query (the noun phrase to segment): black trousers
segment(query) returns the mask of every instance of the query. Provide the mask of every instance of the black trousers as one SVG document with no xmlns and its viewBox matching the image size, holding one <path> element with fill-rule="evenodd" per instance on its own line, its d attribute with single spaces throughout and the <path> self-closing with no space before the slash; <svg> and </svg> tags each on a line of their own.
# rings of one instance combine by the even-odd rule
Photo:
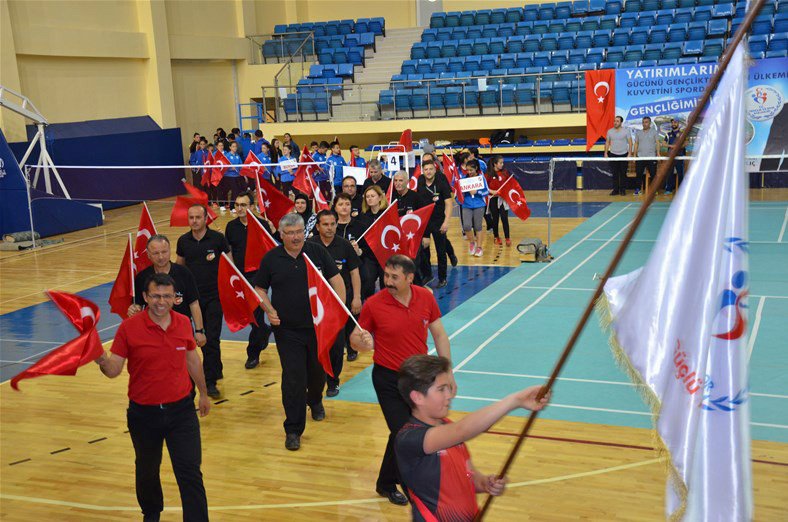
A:
<svg viewBox="0 0 788 522">
<path fill-rule="evenodd" d="M 625 183 L 629 162 L 623 161 L 614 161 L 609 163 L 612 174 L 613 190 L 617 192 L 623 192 L 625 189 Z M 628 156 L 628 153 L 620 154 L 616 154 L 609 152 L 607 156 L 614 158 L 623 158 Z"/>
<path fill-rule="evenodd" d="M 317 340 L 313 329 L 298 329 L 275 327 L 273 330 L 282 368 L 281 385 L 282 401 L 286 416 L 283 426 L 286 433 L 302 434 L 306 424 L 306 405 L 312 407 L 321 404 L 323 391 L 326 380 L 326 374 L 318 359 L 317 352 Z"/>
<path fill-rule="evenodd" d="M 222 326 L 223 314 L 220 301 L 218 295 L 213 298 L 199 298 L 207 342 L 202 348 L 203 358 L 203 365 L 206 382 L 209 385 L 215 385 L 218 380 L 223 378 L 223 367 L 221 359 L 220 344 L 220 337 Z"/>
<path fill-rule="evenodd" d="M 217 197 L 220 204 L 226 204 L 228 207 L 233 205 L 236 197 L 240 194 L 245 191 L 247 186 L 246 182 L 246 178 L 242 176 L 228 177 L 224 176 L 217 187 L 218 192 Z"/>
<path fill-rule="evenodd" d="M 249 335 L 247 349 L 246 347 L 247 356 L 256 358 L 259 357 L 260 353 L 267 348 L 271 332 L 271 328 L 265 321 L 265 315 L 261 308 L 258 307 L 254 314 L 257 325 L 253 324 L 250 325 L 251 329 Z"/>
<path fill-rule="evenodd" d="M 421 271 L 425 279 L 432 278 L 431 255 L 431 248 L 434 244 L 436 251 L 438 270 L 438 280 L 445 280 L 447 277 L 447 235 L 440 232 L 440 226 L 434 226 L 430 225 L 426 232 L 424 237 L 432 239 L 430 247 L 422 249 L 421 264 Z"/>
<path fill-rule="evenodd" d="M 685 165 L 684 167 L 684 160 L 675 159 L 673 168 L 673 172 L 668 173 L 666 180 L 666 191 L 673 191 L 677 186 L 676 181 L 678 177 L 678 185 L 681 185 L 683 182 Z M 683 151 L 681 154 L 682 155 L 686 154 Z"/>
<path fill-rule="evenodd" d="M 365 300 L 376 293 L 376 282 L 380 281 L 380 288 L 383 289 L 383 270 L 376 259 L 369 257 L 362 257 L 362 265 L 360 270 L 362 287 L 362 299 Z"/>
<path fill-rule="evenodd" d="M 208 521 L 208 508 L 201 470 L 201 451 L 200 428 L 194 406 L 193 396 L 189 395 L 182 400 L 163 407 L 157 406 L 145 406 L 130 402 L 127 412 L 127 424 L 135 452 L 136 491 L 138 502 L 144 515 L 155 517 L 163 510 L 164 504 L 160 478 L 163 442 L 166 441 L 173 469 L 179 489 L 183 511 L 183 520 L 187 522 Z"/>
<path fill-rule="evenodd" d="M 647 169 L 649 172 L 649 181 L 652 183 L 656 175 L 657 169 L 657 160 L 640 160 L 636 162 L 636 176 L 640 187 L 643 191 L 645 188 L 644 182 L 645 172 Z"/>
<path fill-rule="evenodd" d="M 347 322 L 344 329 L 344 344 L 346 347 L 348 355 L 355 353 L 358 352 L 352 348 L 350 344 L 350 337 L 352 333 L 356 326 L 355 322 L 349 318 Z M 355 320 L 358 321 L 359 317 L 358 315 L 354 315 Z"/>
<path fill-rule="evenodd" d="M 393 491 L 401 481 L 395 455 L 395 438 L 400 429 L 405 425 L 411 414 L 410 408 L 399 393 L 397 385 L 397 372 L 379 365 L 375 364 L 372 371 L 372 381 L 382 411 L 390 433 L 378 476 L 376 488 L 388 492 Z"/>
<path fill-rule="evenodd" d="M 331 365 L 334 375 L 333 377 L 327 374 L 326 375 L 326 380 L 329 388 L 338 386 L 340 381 L 339 378 L 343 368 L 344 358 L 344 349 L 345 343 L 344 334 L 344 330 L 339 332 L 335 341 L 330 351 L 330 357 Z"/>
<path fill-rule="evenodd" d="M 502 226 L 505 239 L 509 239 L 510 235 L 508 209 L 499 208 L 499 198 L 497 196 L 490 198 L 489 207 L 492 220 L 492 226 L 494 237 L 499 239 L 499 230 L 498 225 L 500 220 Z"/>
</svg>

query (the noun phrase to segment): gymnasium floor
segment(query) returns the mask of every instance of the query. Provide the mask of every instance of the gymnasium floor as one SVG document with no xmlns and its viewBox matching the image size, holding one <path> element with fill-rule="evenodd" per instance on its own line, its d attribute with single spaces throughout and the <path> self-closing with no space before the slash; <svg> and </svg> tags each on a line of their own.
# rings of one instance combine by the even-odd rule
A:
<svg viewBox="0 0 788 522">
<path fill-rule="evenodd" d="M 50 377 L 21 382 L 23 393 L 14 393 L 4 381 L 74 334 L 73 330 L 27 278 L 29 273 L 47 287 L 79 292 L 102 306 L 101 339 L 110 341 L 118 322 L 105 305 L 126 229 L 137 225 L 138 207 L 115 211 L 102 236 L 75 233 L 66 245 L 48 254 L 0 256 L 0 406 L 0 518 L 7 520 L 127 520 L 139 518 L 133 491 L 133 452 L 125 430 L 125 375 L 110 382 L 89 365 L 73 378 Z M 243 334 L 227 334 L 223 346 L 226 379 L 220 385 L 224 396 L 202 422 L 205 478 L 213 520 L 408 520 L 408 512 L 375 497 L 373 485 L 386 437 L 385 425 L 374 398 L 369 375 L 370 354 L 362 354 L 356 362 L 346 364 L 340 396 L 326 401 L 328 420 L 319 424 L 309 421 L 301 452 L 287 453 L 283 445 L 278 360 L 273 349 L 265 351 L 260 369 L 243 371 Z M 456 418 L 522 387 L 543 382 L 591 293 L 594 274 L 603 270 L 639 204 L 633 199 L 584 202 L 588 195 L 577 191 L 555 206 L 553 263 L 521 265 L 512 249 L 487 248 L 483 260 L 468 259 L 458 233 L 452 239 L 464 266 L 450 270 L 449 287 L 436 292 L 450 336 L 460 394 L 453 403 Z M 541 417 L 512 470 L 509 493 L 496 502 L 488 520 L 661 520 L 664 489 L 662 466 L 651 448 L 650 418 L 632 386 L 613 363 L 605 336 L 592 318 L 554 392 L 553 404 Z M 756 520 L 776 520 L 788 510 L 784 492 L 788 487 L 788 382 L 784 379 L 788 364 L 782 325 L 788 317 L 788 254 L 785 241 L 788 206 L 784 201 L 753 201 L 750 211 L 752 425 Z M 477 466 L 492 473 L 501 465 L 523 420 L 512 416 L 470 445 Z M 621 273 L 644 263 L 668 206 L 664 200 L 655 204 L 624 260 Z M 167 508 L 162 520 L 180 520 L 176 488 L 166 456 L 161 470 Z M 534 217 L 525 225 L 515 224 L 512 237 L 545 236 L 544 203 L 533 202 Z M 158 226 L 168 215 L 169 205 L 150 205 Z M 162 226 L 161 230 L 176 238 L 176 232 Z"/>
</svg>

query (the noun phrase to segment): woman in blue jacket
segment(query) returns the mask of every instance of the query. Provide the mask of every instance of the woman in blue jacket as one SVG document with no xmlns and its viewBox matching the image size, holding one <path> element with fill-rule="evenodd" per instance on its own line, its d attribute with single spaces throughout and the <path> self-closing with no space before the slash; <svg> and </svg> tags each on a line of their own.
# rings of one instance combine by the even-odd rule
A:
<svg viewBox="0 0 788 522">
<path fill-rule="evenodd" d="M 229 190 L 230 196 L 228 206 L 232 206 L 230 203 L 234 202 L 237 196 L 246 190 L 245 178 L 241 177 L 239 167 L 229 167 L 225 172 L 220 185 L 220 200 L 225 201 L 224 199 L 227 195 Z M 238 142 L 230 142 L 229 151 L 224 154 L 232 166 L 239 166 L 243 164 L 243 160 L 238 152 Z"/>
<path fill-rule="evenodd" d="M 292 183 L 295 178 L 295 174 L 297 167 L 296 160 L 291 156 L 292 150 L 290 146 L 286 144 L 282 144 L 282 155 L 279 160 L 280 165 L 277 169 L 282 188 L 282 193 L 290 197 L 290 193 L 293 192 Z"/>
<path fill-rule="evenodd" d="M 479 257 L 483 255 L 483 246 L 485 234 L 485 223 L 484 216 L 486 208 L 486 202 L 485 198 L 490 193 L 485 178 L 481 176 L 484 185 L 482 189 L 467 191 L 463 191 L 464 202 L 460 204 L 461 208 L 463 229 L 469 241 L 469 255 Z M 480 176 L 480 167 L 478 160 L 469 160 L 465 167 L 466 173 L 465 177 L 468 178 Z"/>
</svg>

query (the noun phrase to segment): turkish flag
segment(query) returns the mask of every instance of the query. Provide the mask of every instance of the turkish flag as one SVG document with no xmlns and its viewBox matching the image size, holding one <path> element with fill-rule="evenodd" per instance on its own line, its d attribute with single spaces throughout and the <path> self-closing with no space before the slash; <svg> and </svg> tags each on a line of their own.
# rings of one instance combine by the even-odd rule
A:
<svg viewBox="0 0 788 522">
<path fill-rule="evenodd" d="M 265 254 L 277 246 L 278 244 L 267 230 L 253 214 L 250 210 L 247 210 L 247 218 L 248 222 L 246 247 L 244 260 L 246 265 L 243 268 L 245 272 L 252 272 L 258 270 L 261 261 Z"/>
<path fill-rule="evenodd" d="M 315 161 L 306 147 L 304 147 L 299 160 L 299 165 L 294 176 L 292 186 L 304 194 L 313 194 L 313 187 L 316 183 L 314 180 L 314 174 L 318 169 L 318 165 L 307 165 L 303 163 L 311 163 Z"/>
<path fill-rule="evenodd" d="M 188 217 L 188 209 L 194 205 L 202 205 L 208 210 L 207 223 L 209 224 L 218 217 L 208 204 L 208 197 L 206 193 L 193 186 L 184 181 L 184 186 L 189 195 L 185 196 L 177 196 L 171 213 L 170 222 L 170 227 L 189 226 Z"/>
<path fill-rule="evenodd" d="M 318 211 L 325 210 L 329 210 L 330 206 L 327 200 L 320 189 L 319 185 L 310 175 L 309 178 L 314 198 Z"/>
<path fill-rule="evenodd" d="M 279 191 L 270 182 L 259 176 L 257 187 L 258 206 L 261 212 L 278 228 L 279 222 L 283 216 L 291 211 L 294 207 L 294 203 L 286 196 Z"/>
<path fill-rule="evenodd" d="M 96 304 L 80 296 L 63 292 L 47 291 L 48 296 L 79 332 L 79 336 L 48 353 L 32 366 L 13 377 L 10 385 L 19 392 L 18 384 L 20 380 L 32 378 L 44 375 L 75 375 L 78 368 L 96 359 L 104 353 L 103 348 L 96 327 L 100 318 L 100 309 Z"/>
<path fill-rule="evenodd" d="M 399 140 L 399 144 L 403 146 L 408 152 L 413 150 L 412 137 L 412 133 L 411 129 L 407 129 L 403 131 Z"/>
<path fill-rule="evenodd" d="M 339 332 L 343 330 L 350 314 L 344 304 L 339 298 L 323 275 L 305 253 L 304 257 L 307 261 L 307 269 L 310 305 L 317 341 L 318 359 L 328 375 L 334 376 L 330 358 L 330 351 Z"/>
<path fill-rule="evenodd" d="M 391 204 L 393 201 L 394 181 L 392 176 L 386 193 L 386 197 L 389 204 Z"/>
<path fill-rule="evenodd" d="M 257 325 L 254 315 L 261 301 L 259 296 L 235 265 L 231 262 L 227 254 L 222 252 L 218 269 L 218 287 L 221 306 L 225 321 L 230 331 L 235 332 L 240 330 L 252 323 Z"/>
<path fill-rule="evenodd" d="M 382 267 L 384 267 L 389 257 L 395 254 L 403 254 L 402 248 L 400 244 L 402 241 L 402 231 L 398 214 L 398 207 L 397 202 L 392 203 L 362 235 L 366 240 L 369 247 Z"/>
<path fill-rule="evenodd" d="M 520 185 L 512 175 L 499 187 L 498 196 L 502 198 L 519 218 L 524 221 L 528 219 L 531 214 L 523 191 Z"/>
<path fill-rule="evenodd" d="M 431 204 L 400 217 L 400 225 L 402 236 L 400 246 L 403 254 L 411 258 L 415 258 L 418 252 L 423 237 L 431 216 L 434 210 L 435 204 Z"/>
<path fill-rule="evenodd" d="M 442 159 L 443 171 L 457 199 L 460 204 L 464 203 L 464 196 L 458 184 L 460 177 L 455 161 L 449 154 L 443 154 Z"/>
<path fill-rule="evenodd" d="M 203 158 L 203 164 L 204 166 L 200 184 L 203 186 L 209 186 L 211 182 L 212 168 L 209 166 L 214 164 L 214 156 L 210 151 L 204 150 L 205 154 Z"/>
<path fill-rule="evenodd" d="M 240 170 L 241 175 L 251 179 L 257 179 L 257 177 L 262 175 L 266 171 L 266 167 L 260 166 L 261 162 L 257 156 L 255 155 L 253 151 L 249 151 L 243 165 L 245 165 Z"/>
<path fill-rule="evenodd" d="M 221 167 L 212 167 L 212 173 L 210 178 L 212 186 L 218 186 L 226 171 L 227 171 L 227 167 L 219 166 Z M 215 151 L 213 160 L 215 165 L 223 165 L 230 166 L 231 164 L 224 154 L 220 151 Z"/>
<path fill-rule="evenodd" d="M 129 234 L 127 243 L 117 276 L 113 285 L 108 301 L 111 308 L 111 312 L 117 314 L 123 319 L 127 318 L 128 308 L 132 304 L 134 295 L 134 278 L 136 273 L 134 269 L 133 257 L 133 249 L 131 235 Z"/>
<path fill-rule="evenodd" d="M 602 69 L 600 70 L 588 70 L 585 75 L 586 89 L 587 134 L 586 139 L 586 152 L 590 149 L 600 137 L 606 137 L 608 130 L 613 127 L 615 116 L 615 69 Z"/>
<path fill-rule="evenodd" d="M 421 175 L 421 166 L 417 165 L 414 170 L 413 174 L 409 177 L 408 184 L 408 188 L 413 191 L 417 190 L 418 179 Z"/>
<path fill-rule="evenodd" d="M 146 203 L 144 201 L 135 242 L 133 255 L 134 267 L 136 273 L 140 272 L 152 264 L 146 252 L 147 248 L 147 243 L 151 236 L 157 233 L 155 226 Z"/>
</svg>

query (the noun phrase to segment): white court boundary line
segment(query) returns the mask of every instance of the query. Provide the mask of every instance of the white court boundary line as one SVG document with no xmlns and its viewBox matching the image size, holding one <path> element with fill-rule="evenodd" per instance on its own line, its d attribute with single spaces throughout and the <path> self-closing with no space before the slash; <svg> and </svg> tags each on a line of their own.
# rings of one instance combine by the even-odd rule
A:
<svg viewBox="0 0 788 522">
<path fill-rule="evenodd" d="M 761 321 L 762 315 L 763 310 L 766 298 L 761 296 L 759 300 L 751 330 L 748 340 L 747 353 L 747 358 L 748 362 L 750 361 L 755 342 L 757 337 Z"/>
<path fill-rule="evenodd" d="M 783 222 L 777 241 L 781 243 L 783 242 L 783 240 L 786 230 L 787 225 L 788 227 L 788 208 L 786 208 L 785 214 Z"/>
<path fill-rule="evenodd" d="M 618 413 L 627 415 L 646 416 L 650 417 L 653 415 L 649 412 L 641 412 L 626 410 L 612 409 L 574 405 L 558 404 L 551 402 L 548 407 L 552 407 L 609 413 Z M 502 399 L 468 396 L 463 396 L 457 395 L 455 399 L 461 399 L 484 402 L 497 402 Z M 788 425 L 771 424 L 767 423 L 750 422 L 750 426 L 756 426 L 788 430 Z"/>
<path fill-rule="evenodd" d="M 505 294 L 488 307 L 451 334 L 449 336 L 449 340 L 453 339 L 480 319 L 529 282 L 546 270 L 581 244 L 590 238 L 594 234 L 631 207 L 633 203 L 627 205 L 594 229 L 556 258 L 550 263 L 546 265 L 530 276 L 520 284 Z"/>
<path fill-rule="evenodd" d="M 456 370 L 455 373 L 461 373 L 480 375 L 484 375 L 515 378 L 523 378 L 541 380 L 546 380 L 549 376 L 540 375 L 520 374 L 500 372 L 493 372 L 469 370 Z M 615 385 L 633 387 L 646 386 L 623 381 L 613 381 L 593 379 L 558 377 L 557 381 L 577 382 L 584 383 L 610 385 Z M 788 395 L 783 395 L 760 393 L 755 393 L 751 392 L 750 395 L 754 396 L 784 399 L 788 399 Z"/>
<path fill-rule="evenodd" d="M 749 244 L 784 244 L 783 242 L 778 240 L 779 241 L 748 241 Z M 634 239 L 630 242 L 637 243 L 656 243 L 658 239 Z M 605 241 L 605 238 L 592 238 L 594 239 L 589 239 L 589 241 Z M 621 242 L 624 240 L 615 240 L 615 242 Z"/>
<path fill-rule="evenodd" d="M 595 291 L 595 288 L 571 287 L 564 287 L 560 288 L 556 288 L 555 291 Z M 757 298 L 780 299 L 788 299 L 788 296 L 775 295 L 771 295 L 749 294 L 748 297 Z M 518 290 L 546 290 L 552 287 L 538 286 L 524 286 Z"/>
<path fill-rule="evenodd" d="M 209 506 L 208 511 L 245 511 L 275 509 L 285 509 L 336 506 L 348 506 L 389 502 L 384 498 L 370 498 L 364 499 L 277 504 L 265 504 L 218 506 Z M 663 458 L 655 458 L 647 460 L 588 471 L 547 478 L 533 480 L 508 484 L 506 488 L 515 488 L 552 483 L 599 475 L 641 467 L 661 462 Z M 139 507 L 103 506 L 36 497 L 32 497 L 0 493 L 0 499 L 12 500 L 32 503 L 76 508 L 93 511 L 110 512 L 139 512 Z M 164 512 L 182 512 L 182 507 L 165 507 Z"/>
<path fill-rule="evenodd" d="M 500 328 L 474 350 L 464 359 L 458 364 L 454 366 L 454 370 L 460 369 L 469 362 L 502 333 L 545 298 L 563 282 L 601 251 L 616 237 L 627 229 L 632 224 L 628 221 L 612 238 L 601 245 L 593 252 L 568 272 L 552 286 L 545 291 L 537 298 Z M 518 290 L 524 283 L 519 286 L 515 287 L 514 291 Z"/>
</svg>

